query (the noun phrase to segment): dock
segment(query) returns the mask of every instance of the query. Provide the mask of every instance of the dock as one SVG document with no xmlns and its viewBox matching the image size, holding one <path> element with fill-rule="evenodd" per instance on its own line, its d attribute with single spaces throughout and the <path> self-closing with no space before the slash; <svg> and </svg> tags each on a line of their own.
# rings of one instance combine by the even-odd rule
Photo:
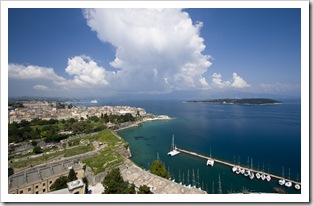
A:
<svg viewBox="0 0 313 206">
<path fill-rule="evenodd" d="M 243 166 L 241 166 L 237 164 L 235 164 L 214 158 L 210 157 L 208 157 L 204 155 L 194 152 L 186 150 L 176 147 L 176 149 L 177 151 L 191 155 L 202 158 L 206 160 L 211 159 L 218 163 L 231 167 L 231 168 L 235 166 L 242 168 L 246 170 L 250 170 L 251 172 L 260 173 L 264 173 L 269 175 L 274 178 L 279 179 L 284 179 L 291 182 L 295 185 L 296 184 L 301 185 L 301 183 L 290 179 L 273 174 L 266 172 L 250 168 Z"/>
</svg>

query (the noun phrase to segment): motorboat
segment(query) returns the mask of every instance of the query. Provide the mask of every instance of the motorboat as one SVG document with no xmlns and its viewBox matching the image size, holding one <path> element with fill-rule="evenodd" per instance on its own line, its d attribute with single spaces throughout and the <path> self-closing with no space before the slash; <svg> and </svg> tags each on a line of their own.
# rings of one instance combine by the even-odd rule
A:
<svg viewBox="0 0 313 206">
<path fill-rule="evenodd" d="M 300 190 L 301 188 L 302 187 L 298 184 L 297 183 L 294 187 L 296 188 L 294 189 Z"/>
<path fill-rule="evenodd" d="M 266 176 L 263 172 L 261 175 L 261 179 L 264 180 L 266 179 Z"/>
<path fill-rule="evenodd" d="M 251 180 L 254 179 L 255 176 L 253 172 L 251 172 L 249 176 L 249 177 Z"/>
<path fill-rule="evenodd" d="M 208 167 L 209 166 L 213 166 L 214 164 L 214 160 L 212 159 L 208 159 L 207 162 Z"/>
<path fill-rule="evenodd" d="M 260 173 L 256 173 L 256 178 L 259 179 L 260 179 L 261 176 Z"/>
<path fill-rule="evenodd" d="M 285 183 L 285 179 L 280 179 L 279 182 L 280 185 L 284 185 Z"/>
<path fill-rule="evenodd" d="M 267 181 L 270 181 L 271 180 L 271 176 L 269 175 L 267 175 L 266 178 Z"/>
<path fill-rule="evenodd" d="M 233 173 L 234 172 L 236 172 L 238 168 L 235 166 L 232 168 Z"/>
<path fill-rule="evenodd" d="M 245 176 L 249 176 L 250 175 L 250 171 L 249 170 L 245 170 L 244 175 Z"/>
<path fill-rule="evenodd" d="M 291 187 L 292 185 L 293 184 L 289 181 L 285 183 L 286 188 L 287 187 Z"/>
</svg>

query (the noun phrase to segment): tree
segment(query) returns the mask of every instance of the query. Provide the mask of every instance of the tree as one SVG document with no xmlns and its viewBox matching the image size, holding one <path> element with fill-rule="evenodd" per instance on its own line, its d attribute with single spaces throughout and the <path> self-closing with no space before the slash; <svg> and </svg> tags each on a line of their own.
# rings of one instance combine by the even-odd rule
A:
<svg viewBox="0 0 313 206">
<path fill-rule="evenodd" d="M 127 183 L 129 182 L 124 181 L 120 173 L 120 172 L 119 168 L 114 168 L 107 174 L 102 183 L 105 189 L 104 192 L 104 194 L 135 194 L 135 186 L 132 184 Z"/>
<path fill-rule="evenodd" d="M 67 186 L 68 178 L 66 176 L 62 176 L 60 177 L 51 185 L 50 190 L 53 191 L 62 189 L 67 188 Z"/>
<path fill-rule="evenodd" d="M 77 177 L 75 172 L 73 168 L 71 169 L 70 169 L 69 173 L 67 179 L 68 177 L 68 182 L 70 182 L 78 179 L 77 178 Z"/>
<path fill-rule="evenodd" d="M 41 147 L 39 146 L 37 146 L 33 148 L 33 153 L 36 154 L 42 153 Z"/>
<path fill-rule="evenodd" d="M 85 194 L 89 193 L 88 192 L 88 185 L 89 183 L 87 177 L 83 177 L 82 181 L 85 183 Z"/>
<path fill-rule="evenodd" d="M 150 188 L 149 187 L 145 185 L 141 185 L 139 188 L 138 194 L 153 194 L 150 190 Z"/>
<path fill-rule="evenodd" d="M 165 178 L 169 178 L 169 176 L 163 163 L 159 160 L 155 160 L 152 165 L 151 164 L 150 171 L 151 173 L 159 176 Z"/>
</svg>

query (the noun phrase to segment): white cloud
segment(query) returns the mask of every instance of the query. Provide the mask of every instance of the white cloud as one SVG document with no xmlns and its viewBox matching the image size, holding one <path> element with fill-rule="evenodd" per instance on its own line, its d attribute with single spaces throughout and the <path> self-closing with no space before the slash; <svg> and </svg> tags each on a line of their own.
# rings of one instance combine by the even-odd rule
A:
<svg viewBox="0 0 313 206">
<path fill-rule="evenodd" d="M 211 64 L 209 61 L 210 56 L 202 54 L 205 48 L 204 41 L 199 32 L 202 26 L 201 22 L 193 24 L 188 14 L 180 9 L 85 9 L 84 15 L 90 28 L 97 33 L 98 38 L 102 41 L 110 43 L 116 47 L 115 59 L 111 61 L 111 66 L 120 69 L 114 77 L 114 81 L 119 82 L 119 87 L 123 90 L 148 91 L 166 91 L 192 89 L 202 89 L 208 87 L 207 82 L 203 76 Z"/>
<path fill-rule="evenodd" d="M 223 89 L 226 88 L 246 88 L 252 86 L 245 81 L 245 80 L 235 73 L 232 74 L 232 80 L 224 81 L 222 79 L 222 75 L 218 73 L 214 73 L 212 76 L 212 86 L 215 87 Z"/>
<path fill-rule="evenodd" d="M 252 86 L 249 84 L 242 78 L 235 73 L 233 73 L 233 81 L 231 85 L 232 87 L 237 88 L 244 88 Z"/>
<path fill-rule="evenodd" d="M 67 81 L 71 87 L 92 87 L 96 86 L 97 87 L 102 86 L 110 84 L 109 83 L 106 78 L 107 78 L 107 74 L 106 70 L 102 67 L 97 65 L 97 63 L 87 56 L 76 56 L 68 59 L 68 64 L 65 70 L 69 75 L 73 76 L 73 80 L 67 80 Z M 64 84 L 64 82 L 59 82 L 59 84 Z"/>
<path fill-rule="evenodd" d="M 32 65 L 26 66 L 18 64 L 9 64 L 8 67 L 8 77 L 14 79 L 39 79 L 48 80 L 61 81 L 65 80 L 64 78 L 57 75 L 52 68 L 36 66 L 37 65 Z"/>
<path fill-rule="evenodd" d="M 49 91 L 50 90 L 47 86 L 41 85 L 35 85 L 33 88 L 33 89 L 38 90 Z"/>
</svg>

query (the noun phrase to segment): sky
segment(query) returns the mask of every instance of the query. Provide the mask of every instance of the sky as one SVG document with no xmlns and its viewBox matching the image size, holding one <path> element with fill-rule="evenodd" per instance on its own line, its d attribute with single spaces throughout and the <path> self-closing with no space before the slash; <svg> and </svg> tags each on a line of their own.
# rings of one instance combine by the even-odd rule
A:
<svg viewBox="0 0 313 206">
<path fill-rule="evenodd" d="M 185 99 L 203 99 L 213 97 L 234 97 L 281 96 L 300 97 L 301 73 L 301 10 L 292 8 L 268 9 L 205 8 L 193 9 L 14 9 L 10 8 L 8 14 L 8 92 L 10 98 L 20 96 L 118 98 L 125 97 L 168 98 L 173 97 Z"/>
</svg>

